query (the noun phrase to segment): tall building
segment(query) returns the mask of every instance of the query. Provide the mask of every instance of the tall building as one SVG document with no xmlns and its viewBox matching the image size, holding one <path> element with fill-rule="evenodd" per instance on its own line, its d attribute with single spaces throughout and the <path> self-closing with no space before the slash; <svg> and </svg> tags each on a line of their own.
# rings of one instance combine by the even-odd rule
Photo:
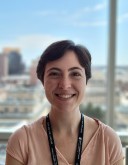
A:
<svg viewBox="0 0 128 165">
<path fill-rule="evenodd" d="M 8 56 L 8 74 L 11 75 L 22 74 L 24 70 L 24 64 L 23 64 L 20 52 L 21 51 L 17 48 L 4 48 L 3 53 Z"/>
<path fill-rule="evenodd" d="M 33 85 L 37 85 L 38 80 L 37 77 L 36 70 L 38 62 L 39 59 L 35 59 L 37 60 L 33 60 L 30 67 L 30 84 Z"/>
<path fill-rule="evenodd" d="M 4 77 L 8 75 L 8 60 L 6 55 L 2 54 L 0 54 L 0 80 L 3 76 Z"/>
</svg>

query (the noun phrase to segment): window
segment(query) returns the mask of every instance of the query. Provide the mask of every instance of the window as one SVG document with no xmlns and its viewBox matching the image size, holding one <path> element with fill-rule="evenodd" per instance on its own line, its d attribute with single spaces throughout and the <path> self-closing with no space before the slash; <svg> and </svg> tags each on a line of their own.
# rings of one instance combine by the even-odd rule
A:
<svg viewBox="0 0 128 165">
<path fill-rule="evenodd" d="M 7 140 L 9 135 L 7 131 L 9 124 L 12 129 L 8 129 L 12 132 L 23 124 L 38 118 L 43 112 L 44 116 L 48 112 L 49 106 L 45 96 L 43 87 L 36 77 L 36 67 L 40 56 L 45 48 L 54 41 L 65 39 L 70 39 L 87 47 L 92 55 L 92 79 L 88 82 L 86 95 L 83 104 L 85 109 L 87 107 L 95 108 L 100 107 L 100 112 L 106 116 L 107 108 L 106 102 L 107 90 L 107 69 L 109 24 L 109 0 L 88 1 L 82 0 L 81 2 L 72 0 L 68 1 L 53 1 L 55 2 L 41 0 L 35 1 L 28 0 L 18 1 L 13 0 L 10 2 L 2 1 L 0 7 L 0 21 L 1 25 L 0 30 L 0 34 L 1 38 L 0 43 L 0 119 L 4 120 L 5 127 L 0 125 L 0 136 Z M 117 26 L 116 55 L 115 82 L 115 96 L 114 94 L 115 104 L 114 108 L 116 116 L 115 123 L 117 131 L 128 130 L 128 115 L 127 111 L 128 105 L 128 81 L 127 77 L 128 69 L 128 62 L 127 58 L 128 50 L 127 44 L 128 36 L 127 30 L 128 24 L 128 2 L 120 0 L 117 3 Z M 2 159 L 0 162 L 4 161 L 5 155 L 3 149 L 3 139 L 0 139 L 1 144 L 0 147 L 0 156 L 2 153 Z M 11 125 L 11 120 L 15 118 L 15 122 Z M 11 68 L 8 64 L 12 65 Z M 89 106 L 91 102 L 92 106 Z M 16 62 L 13 58 L 15 58 Z"/>
</svg>

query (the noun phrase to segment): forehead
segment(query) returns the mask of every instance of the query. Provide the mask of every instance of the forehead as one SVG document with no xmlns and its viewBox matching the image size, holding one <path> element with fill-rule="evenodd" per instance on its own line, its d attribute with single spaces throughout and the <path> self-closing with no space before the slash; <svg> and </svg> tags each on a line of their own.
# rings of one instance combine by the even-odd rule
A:
<svg viewBox="0 0 128 165">
<path fill-rule="evenodd" d="M 58 59 L 47 63 L 46 66 L 45 70 L 49 69 L 53 67 L 57 67 L 61 69 L 67 69 L 68 67 L 68 69 L 72 67 L 78 67 L 82 69 L 83 68 L 84 69 L 80 64 L 76 54 L 74 53 L 76 52 L 71 51 L 67 51 L 62 57 Z"/>
</svg>

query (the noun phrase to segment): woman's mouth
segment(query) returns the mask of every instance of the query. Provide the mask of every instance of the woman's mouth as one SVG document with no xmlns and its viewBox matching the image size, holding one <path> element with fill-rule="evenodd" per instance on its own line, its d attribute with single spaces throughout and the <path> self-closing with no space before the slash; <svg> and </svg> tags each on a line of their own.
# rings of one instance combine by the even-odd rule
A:
<svg viewBox="0 0 128 165">
<path fill-rule="evenodd" d="M 64 99 L 72 98 L 75 94 L 54 94 L 58 97 Z"/>
</svg>

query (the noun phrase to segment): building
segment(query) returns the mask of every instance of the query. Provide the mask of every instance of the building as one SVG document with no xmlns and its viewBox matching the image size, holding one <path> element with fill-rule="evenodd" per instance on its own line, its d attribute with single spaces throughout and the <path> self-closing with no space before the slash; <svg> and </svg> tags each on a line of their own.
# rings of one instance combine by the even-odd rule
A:
<svg viewBox="0 0 128 165">
<path fill-rule="evenodd" d="M 6 55 L 2 54 L 0 54 L 0 79 L 3 77 L 8 75 L 8 60 Z"/>
<path fill-rule="evenodd" d="M 22 61 L 22 56 L 21 58 L 20 50 L 17 48 L 4 48 L 3 53 L 4 54 L 7 56 L 8 60 L 8 74 L 11 75 L 22 74 L 24 70 L 24 66 L 25 67 Z"/>
<path fill-rule="evenodd" d="M 11 118 L 12 119 L 32 119 L 37 117 L 44 109 L 44 105 L 47 104 L 46 98 L 42 95 L 44 94 L 41 88 L 39 87 L 26 87 L 17 85 L 13 86 L 6 86 L 0 90 L 0 118 L 3 119 Z"/>
<path fill-rule="evenodd" d="M 10 76 L 6 76 L 2 78 L 1 77 L 1 82 L 4 84 L 10 84 L 21 85 L 25 86 L 26 85 L 27 86 L 28 85 L 29 87 L 30 83 L 30 75 L 8 75 Z"/>
<path fill-rule="evenodd" d="M 86 95 L 84 101 L 83 99 L 83 104 L 87 104 L 90 103 L 94 105 L 94 106 L 98 106 L 104 108 L 106 107 L 107 103 L 107 88 L 104 86 L 98 87 L 94 86 L 90 86 L 88 87 L 87 87 L 86 91 Z M 116 88 L 115 95 L 115 104 L 117 107 L 120 103 L 120 93 L 119 89 Z"/>
</svg>

